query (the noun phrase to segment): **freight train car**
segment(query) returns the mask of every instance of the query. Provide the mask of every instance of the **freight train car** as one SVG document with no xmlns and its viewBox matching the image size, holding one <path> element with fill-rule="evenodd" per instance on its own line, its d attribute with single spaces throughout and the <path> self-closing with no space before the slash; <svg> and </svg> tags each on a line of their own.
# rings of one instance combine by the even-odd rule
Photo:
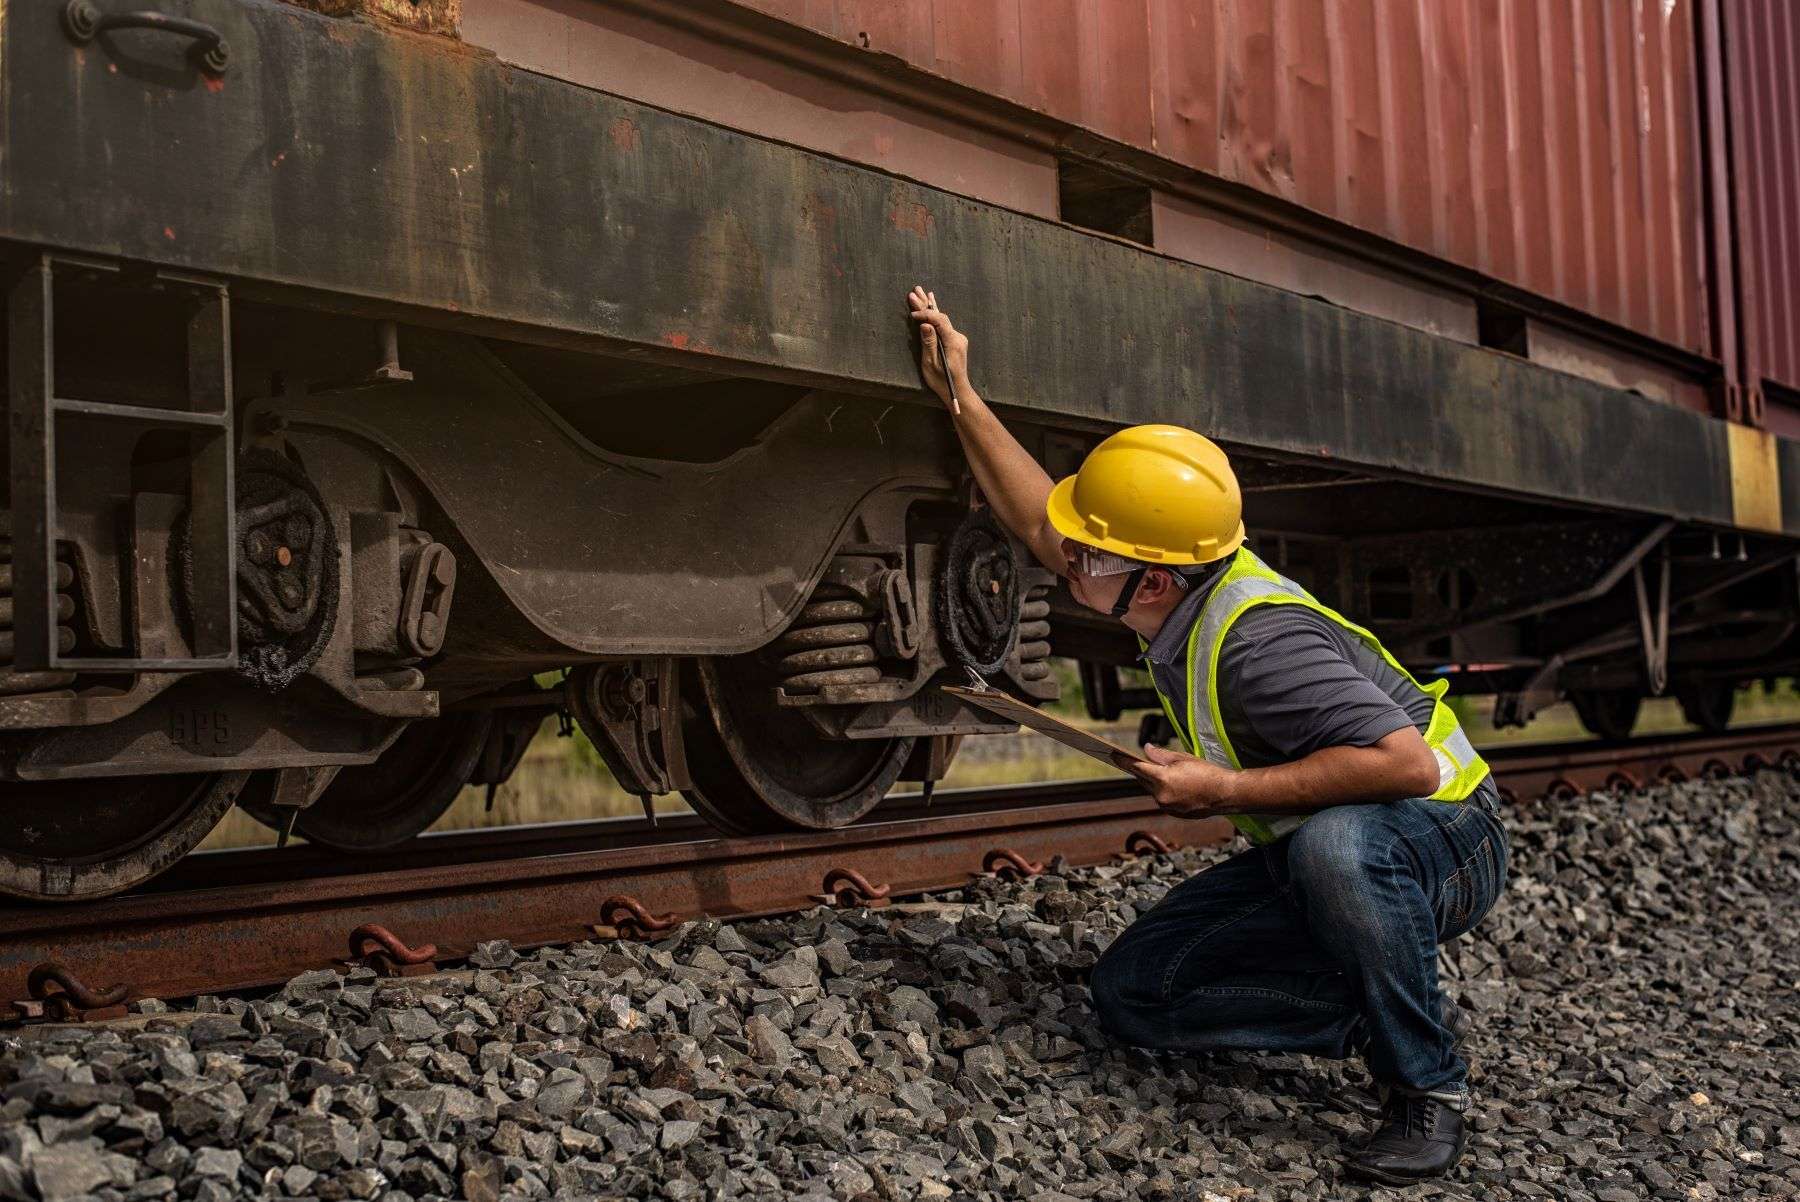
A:
<svg viewBox="0 0 1800 1202">
<path fill-rule="evenodd" d="M 977 381 L 1055 474 L 1119 424 L 1168 420 L 1210 433 L 1233 451 L 1258 552 L 1380 632 L 1417 669 L 1492 694 L 1513 722 L 1566 695 L 1597 732 L 1625 732 L 1643 695 L 1671 690 L 1697 722 L 1723 724 L 1737 683 L 1795 671 L 1800 405 L 1795 404 L 1794 16 L 1774 0 L 1455 0 L 1417 7 L 1366 0 L 1044 0 L 1040 3 L 757 0 L 16 0 L 0 10 L 0 215 L 9 411 L 0 722 L 0 891 L 75 900 L 130 887 L 186 853 L 234 805 L 345 852 L 391 845 L 430 824 L 465 783 L 503 781 L 547 712 L 567 710 L 634 793 L 680 792 L 727 831 L 839 826 L 869 812 L 898 780 L 938 780 L 962 738 L 1002 729 L 934 687 L 972 664 L 1023 698 L 1051 698 L 1050 655 L 1080 658 L 1090 707 L 1106 715 L 1144 700 L 1119 684 L 1136 647 L 1074 606 L 984 516 L 942 412 L 920 392 L 902 293 L 928 282 L 975 337 Z"/>
</svg>

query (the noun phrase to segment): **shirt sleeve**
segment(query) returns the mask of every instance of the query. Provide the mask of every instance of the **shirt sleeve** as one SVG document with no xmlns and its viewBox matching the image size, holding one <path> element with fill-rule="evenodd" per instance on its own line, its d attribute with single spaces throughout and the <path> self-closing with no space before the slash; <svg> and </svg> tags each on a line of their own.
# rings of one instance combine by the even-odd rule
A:
<svg viewBox="0 0 1800 1202">
<path fill-rule="evenodd" d="M 1282 757 L 1296 759 L 1330 746 L 1369 746 L 1395 731 L 1414 724 L 1406 710 L 1351 662 L 1322 617 L 1299 605 L 1269 605 L 1246 613 L 1235 622 L 1221 651 L 1220 674 L 1238 709 L 1260 738 Z"/>
</svg>

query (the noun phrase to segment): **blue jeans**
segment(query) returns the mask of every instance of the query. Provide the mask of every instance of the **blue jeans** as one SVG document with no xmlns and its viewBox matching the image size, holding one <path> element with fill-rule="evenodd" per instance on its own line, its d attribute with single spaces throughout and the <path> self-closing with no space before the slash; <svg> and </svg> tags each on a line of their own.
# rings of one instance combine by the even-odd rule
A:
<svg viewBox="0 0 1800 1202">
<path fill-rule="evenodd" d="M 1376 1080 L 1407 1092 L 1464 1098 L 1467 1070 L 1444 1023 L 1437 969 L 1437 945 L 1470 930 L 1488 911 L 1505 885 L 1509 845 L 1486 787 L 1462 805 L 1419 800 L 1334 807 L 1313 815 L 1294 833 L 1266 847 L 1252 848 L 1183 882 L 1113 941 L 1091 973 L 1095 1009 L 1108 1032 L 1126 1043 L 1172 1050 L 1260 1050 L 1342 1058 L 1361 1049 Z"/>
</svg>

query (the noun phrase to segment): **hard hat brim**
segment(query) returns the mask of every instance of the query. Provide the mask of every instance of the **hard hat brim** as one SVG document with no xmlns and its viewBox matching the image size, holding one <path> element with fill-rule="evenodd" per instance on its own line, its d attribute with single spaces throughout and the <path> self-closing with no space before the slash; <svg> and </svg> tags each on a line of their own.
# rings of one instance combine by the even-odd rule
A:
<svg viewBox="0 0 1800 1202">
<path fill-rule="evenodd" d="M 1188 566 L 1217 561 L 1235 552 L 1245 540 L 1245 528 L 1240 520 L 1234 535 L 1219 547 L 1215 554 L 1205 556 L 1140 546 L 1118 538 L 1096 534 L 1076 508 L 1073 499 L 1076 477 L 1071 475 L 1056 483 L 1046 503 L 1046 514 L 1053 528 L 1061 535 L 1079 543 L 1148 563 L 1172 566 Z"/>
</svg>

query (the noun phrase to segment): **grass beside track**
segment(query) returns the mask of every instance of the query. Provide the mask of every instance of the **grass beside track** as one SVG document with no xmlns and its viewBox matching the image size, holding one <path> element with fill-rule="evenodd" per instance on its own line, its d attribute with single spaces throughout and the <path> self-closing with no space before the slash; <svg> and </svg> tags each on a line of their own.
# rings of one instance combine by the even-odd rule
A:
<svg viewBox="0 0 1800 1202">
<path fill-rule="evenodd" d="M 556 721 L 547 719 L 512 779 L 496 790 L 490 810 L 485 786 L 466 787 L 433 829 L 454 830 L 566 821 L 641 813 L 640 801 L 620 788 L 579 729 L 569 738 L 558 738 Z M 974 787 L 1089 779 L 1119 775 L 1107 766 L 1066 749 L 1039 735 L 1023 732 L 966 739 L 942 787 Z M 1564 741 L 1586 737 L 1567 703 L 1548 708 L 1529 727 L 1496 731 L 1491 722 L 1491 698 L 1456 699 L 1473 741 L 1482 746 Z M 1773 692 L 1754 685 L 1740 692 L 1735 713 L 1738 722 L 1755 723 L 1800 719 L 1800 697 L 1788 684 Z M 241 811 L 233 810 L 201 846 L 208 849 L 257 846 L 273 843 L 273 833 Z M 1635 732 L 1642 735 L 1692 731 L 1672 697 L 1646 701 Z M 1065 717 L 1086 723 L 1072 661 L 1062 673 L 1065 702 L 1056 707 Z M 1137 714 L 1129 714 L 1119 723 L 1092 723 L 1095 729 L 1128 746 L 1136 738 Z M 678 795 L 655 799 L 658 814 L 685 813 L 690 809 Z M 912 792 L 918 785 L 904 782 L 898 789 Z"/>
</svg>

